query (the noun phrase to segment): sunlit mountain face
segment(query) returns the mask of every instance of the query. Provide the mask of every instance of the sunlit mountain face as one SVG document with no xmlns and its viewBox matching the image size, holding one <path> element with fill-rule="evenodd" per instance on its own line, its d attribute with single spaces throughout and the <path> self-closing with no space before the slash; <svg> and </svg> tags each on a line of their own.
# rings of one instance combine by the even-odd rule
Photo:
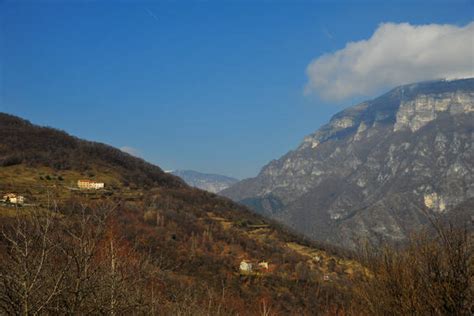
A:
<svg viewBox="0 0 474 316">
<path fill-rule="evenodd" d="M 348 108 L 333 116 L 330 122 L 305 138 L 297 149 L 266 165 L 257 177 L 240 182 L 220 193 L 250 207 L 261 214 L 279 220 L 311 238 L 354 249 L 361 242 L 379 243 L 383 241 L 402 242 L 412 233 L 418 231 L 431 221 L 427 215 L 462 218 L 466 221 L 474 198 L 474 149 L 472 139 L 474 116 L 474 79 L 459 80 L 422 82 L 398 87 L 379 97 Z"/>
</svg>

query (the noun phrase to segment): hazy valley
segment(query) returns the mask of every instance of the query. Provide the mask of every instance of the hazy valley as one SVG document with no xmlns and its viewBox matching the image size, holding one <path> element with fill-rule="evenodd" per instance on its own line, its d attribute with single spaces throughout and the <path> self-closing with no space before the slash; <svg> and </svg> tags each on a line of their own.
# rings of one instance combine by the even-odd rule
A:
<svg viewBox="0 0 474 316">
<path fill-rule="evenodd" d="M 238 182 L 238 179 L 221 175 L 213 174 L 208 174 L 195 171 L 191 170 L 177 170 L 169 172 L 183 179 L 188 185 L 213 193 L 217 193 L 229 187 Z"/>
</svg>

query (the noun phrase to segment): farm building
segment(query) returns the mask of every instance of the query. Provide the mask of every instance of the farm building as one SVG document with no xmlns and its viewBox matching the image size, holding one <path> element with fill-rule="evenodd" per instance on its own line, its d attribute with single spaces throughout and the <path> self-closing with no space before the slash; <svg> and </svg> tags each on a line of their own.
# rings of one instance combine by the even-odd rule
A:
<svg viewBox="0 0 474 316">
<path fill-rule="evenodd" d="M 268 262 L 264 261 L 260 262 L 259 261 L 258 266 L 259 268 L 268 270 L 269 268 Z"/>
<path fill-rule="evenodd" d="M 242 260 L 240 264 L 240 270 L 241 272 L 250 273 L 253 271 L 253 264 L 247 261 L 248 260 Z"/>
<path fill-rule="evenodd" d="M 239 267 L 241 273 L 265 272 L 268 272 L 269 268 L 269 266 L 268 262 L 264 261 L 258 262 L 259 263 L 248 261 L 250 260 L 242 260 Z"/>
<path fill-rule="evenodd" d="M 23 204 L 25 199 L 24 198 L 23 196 L 12 193 L 8 193 L 3 196 L 3 201 L 7 203 L 22 205 Z"/>
<path fill-rule="evenodd" d="M 78 180 L 77 184 L 78 188 L 83 189 L 94 189 L 96 190 L 104 188 L 104 183 L 92 181 L 93 180 Z"/>
</svg>

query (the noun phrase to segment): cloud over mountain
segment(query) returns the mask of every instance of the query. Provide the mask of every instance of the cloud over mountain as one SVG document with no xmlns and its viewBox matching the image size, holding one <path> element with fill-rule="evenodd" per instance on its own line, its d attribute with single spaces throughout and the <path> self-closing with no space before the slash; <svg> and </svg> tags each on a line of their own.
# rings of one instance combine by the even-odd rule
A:
<svg viewBox="0 0 474 316">
<path fill-rule="evenodd" d="M 317 94 L 323 99 L 335 101 L 357 96 L 370 95 L 381 89 L 396 85 L 418 81 L 447 78 L 465 78 L 474 76 L 474 21 L 461 27 L 447 24 L 412 25 L 408 23 L 381 23 L 369 39 L 346 43 L 345 47 L 333 53 L 323 55 L 315 59 L 308 65 L 307 70 L 308 81 L 305 87 L 305 94 Z"/>
</svg>

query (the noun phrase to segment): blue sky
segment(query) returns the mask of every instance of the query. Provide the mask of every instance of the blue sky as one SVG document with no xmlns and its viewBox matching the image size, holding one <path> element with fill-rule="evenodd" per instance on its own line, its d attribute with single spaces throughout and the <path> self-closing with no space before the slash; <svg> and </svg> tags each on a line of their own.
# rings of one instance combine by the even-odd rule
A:
<svg viewBox="0 0 474 316">
<path fill-rule="evenodd" d="M 311 61 L 324 54 L 330 54 L 345 47 L 347 43 L 370 38 L 381 23 L 446 24 L 462 27 L 473 20 L 474 5 L 472 1 L 349 1 L 188 1 L 52 1 L 0 1 L 0 111 L 18 115 L 38 124 L 56 127 L 82 138 L 103 142 L 114 146 L 135 148 L 143 158 L 166 169 L 187 169 L 224 174 L 242 178 L 256 175 L 263 165 L 297 146 L 304 136 L 314 131 L 338 111 L 365 97 L 350 95 L 342 100 L 328 100 L 315 93 L 304 95 L 304 89 L 308 82 L 306 70 Z M 375 91 L 381 92 L 388 88 L 378 86 Z"/>
</svg>

